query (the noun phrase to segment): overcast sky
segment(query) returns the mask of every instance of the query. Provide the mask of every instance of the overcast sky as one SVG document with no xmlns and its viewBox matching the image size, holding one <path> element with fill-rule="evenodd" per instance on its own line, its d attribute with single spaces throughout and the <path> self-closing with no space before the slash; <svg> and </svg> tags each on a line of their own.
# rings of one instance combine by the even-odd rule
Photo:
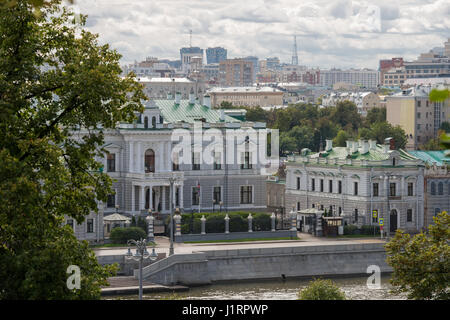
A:
<svg viewBox="0 0 450 320">
<path fill-rule="evenodd" d="M 101 42 L 107 42 L 123 56 L 122 65 L 142 60 L 149 55 L 161 58 L 180 59 L 179 48 L 189 45 L 189 30 L 192 30 L 192 45 L 203 48 L 221 46 L 227 49 L 229 58 L 253 55 L 263 58 L 277 56 L 284 62 L 290 62 L 293 48 L 293 34 L 297 36 L 299 64 L 321 68 L 337 67 L 378 68 L 378 59 L 402 56 L 408 60 L 414 59 L 422 52 L 428 52 L 432 47 L 441 46 L 450 36 L 450 0 L 431 1 L 423 0 L 356 1 L 346 0 L 325 1 L 321 0 L 183 0 L 76 0 L 75 10 L 88 15 L 87 29 L 100 35 Z"/>
</svg>

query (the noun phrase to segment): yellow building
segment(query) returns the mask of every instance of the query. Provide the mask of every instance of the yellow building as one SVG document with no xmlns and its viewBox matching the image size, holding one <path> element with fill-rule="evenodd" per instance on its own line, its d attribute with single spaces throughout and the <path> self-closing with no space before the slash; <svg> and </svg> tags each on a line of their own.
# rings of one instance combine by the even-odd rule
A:
<svg viewBox="0 0 450 320">
<path fill-rule="evenodd" d="M 429 93 L 433 87 L 431 86 L 415 86 L 391 96 L 386 96 L 386 113 L 387 121 L 393 125 L 400 125 L 406 133 L 408 140 L 407 139 L 406 149 L 411 150 L 416 150 L 431 139 L 436 137 L 442 122 L 449 121 L 450 114 L 449 105 L 449 99 L 443 102 L 431 102 L 429 99 Z"/>
</svg>

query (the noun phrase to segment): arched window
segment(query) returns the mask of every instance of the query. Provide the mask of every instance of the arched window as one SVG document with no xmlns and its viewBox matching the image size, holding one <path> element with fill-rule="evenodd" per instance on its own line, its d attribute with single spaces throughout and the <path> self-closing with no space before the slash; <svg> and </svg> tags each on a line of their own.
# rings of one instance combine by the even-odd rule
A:
<svg viewBox="0 0 450 320">
<path fill-rule="evenodd" d="M 393 158 L 392 161 L 392 165 L 395 166 L 396 164 L 396 158 Z"/>
<path fill-rule="evenodd" d="M 152 128 L 155 128 L 156 126 L 156 117 L 152 117 Z"/>
<path fill-rule="evenodd" d="M 145 157 L 144 161 L 145 167 L 145 172 L 155 172 L 155 154 L 153 150 L 152 149 L 148 149 L 145 153 Z"/>
<path fill-rule="evenodd" d="M 159 118 L 159 123 L 163 123 L 163 118 L 161 115 Z"/>
<path fill-rule="evenodd" d="M 443 195 L 443 184 L 444 183 L 440 182 L 438 184 L 438 195 Z"/>
<path fill-rule="evenodd" d="M 148 126 L 148 117 L 145 117 L 144 120 L 144 128 L 146 128 L 147 130 Z"/>
<path fill-rule="evenodd" d="M 431 182 L 431 195 L 435 195 L 436 193 L 436 187 L 434 182 Z"/>
</svg>

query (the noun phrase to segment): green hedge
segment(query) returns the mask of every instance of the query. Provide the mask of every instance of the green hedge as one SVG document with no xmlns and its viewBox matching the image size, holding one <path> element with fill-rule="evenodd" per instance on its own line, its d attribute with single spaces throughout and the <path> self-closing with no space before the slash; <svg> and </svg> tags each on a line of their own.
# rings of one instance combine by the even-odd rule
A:
<svg viewBox="0 0 450 320">
<path fill-rule="evenodd" d="M 112 229 L 110 237 L 113 242 L 116 243 L 121 243 L 126 244 L 128 240 L 132 239 L 135 240 L 145 239 L 147 237 L 146 232 L 145 232 L 139 227 L 127 227 L 123 228 L 121 227 L 117 227 L 113 229 Z"/>
<path fill-rule="evenodd" d="M 208 212 L 210 213 L 192 213 L 181 214 L 181 234 L 187 234 L 191 232 L 191 226 L 192 224 L 193 233 L 197 234 L 201 233 L 201 217 L 204 215 L 206 219 L 205 228 L 206 233 L 225 233 L 225 219 L 226 213 Z M 229 219 L 229 232 L 248 232 L 248 218 L 249 212 L 228 212 Z M 253 222 L 253 231 L 271 231 L 271 218 L 269 213 L 252 212 Z M 169 216 L 166 220 L 166 225 L 168 225 L 170 219 Z"/>
<path fill-rule="evenodd" d="M 365 235 L 373 235 L 374 233 L 374 227 L 375 229 L 375 235 L 379 235 L 380 234 L 380 230 L 379 226 L 367 225 L 363 225 L 359 228 L 355 225 L 347 225 L 345 226 L 344 227 L 344 235 L 356 235 L 360 234 Z"/>
</svg>

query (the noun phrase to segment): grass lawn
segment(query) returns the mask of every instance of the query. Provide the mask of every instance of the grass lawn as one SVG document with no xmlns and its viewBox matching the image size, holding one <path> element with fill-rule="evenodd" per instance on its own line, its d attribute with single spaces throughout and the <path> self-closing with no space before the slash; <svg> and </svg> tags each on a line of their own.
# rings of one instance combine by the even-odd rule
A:
<svg viewBox="0 0 450 320">
<path fill-rule="evenodd" d="M 296 240 L 300 240 L 300 238 L 282 237 L 278 238 L 260 238 L 248 239 L 250 238 L 244 239 L 231 239 L 223 240 L 203 241 L 186 241 L 183 243 L 217 243 L 236 242 L 242 242 L 261 241 L 281 240 L 290 240 L 294 241 Z"/>
</svg>

